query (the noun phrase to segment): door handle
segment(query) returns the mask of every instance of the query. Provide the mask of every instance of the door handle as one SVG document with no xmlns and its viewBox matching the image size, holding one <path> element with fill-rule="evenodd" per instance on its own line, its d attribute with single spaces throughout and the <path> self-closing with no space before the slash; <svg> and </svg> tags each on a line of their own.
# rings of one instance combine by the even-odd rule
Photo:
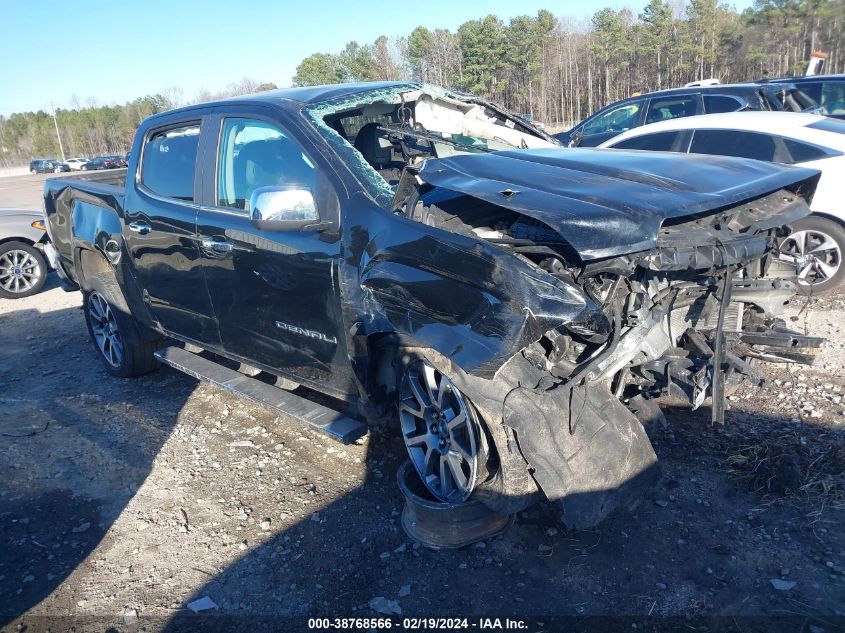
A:
<svg viewBox="0 0 845 633">
<path fill-rule="evenodd" d="M 150 233 L 152 229 L 151 229 L 150 225 L 142 221 L 137 221 L 129 224 L 129 229 L 141 235 L 146 235 Z"/>
<path fill-rule="evenodd" d="M 218 240 L 211 238 L 206 238 L 201 241 L 202 246 L 205 250 L 217 255 L 228 255 L 234 248 L 232 244 L 226 241 Z"/>
</svg>

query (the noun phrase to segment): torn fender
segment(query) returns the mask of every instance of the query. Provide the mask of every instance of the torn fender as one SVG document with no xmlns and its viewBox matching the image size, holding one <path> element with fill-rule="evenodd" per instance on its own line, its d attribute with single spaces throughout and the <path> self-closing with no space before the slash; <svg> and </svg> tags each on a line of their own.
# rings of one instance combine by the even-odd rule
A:
<svg viewBox="0 0 845 633">
<path fill-rule="evenodd" d="M 372 315 L 368 333 L 385 331 L 401 333 L 449 358 L 465 372 L 490 379 L 509 358 L 551 329 L 568 325 L 607 335 L 611 327 L 599 307 L 579 288 L 564 282 L 487 243 L 393 216 L 391 220 L 401 225 L 380 231 L 372 237 L 360 256 L 359 281 L 366 312 Z M 408 239 L 399 241 L 403 232 Z"/>
<path fill-rule="evenodd" d="M 521 452 L 531 468 L 536 481 L 549 500 L 561 502 L 563 524 L 572 529 L 583 529 L 595 526 L 615 510 L 630 507 L 657 481 L 659 474 L 656 455 L 641 423 L 610 391 L 608 381 L 573 387 L 562 387 L 542 392 L 521 387 L 511 390 L 506 397 L 503 406 L 503 423 L 516 432 Z"/>
</svg>

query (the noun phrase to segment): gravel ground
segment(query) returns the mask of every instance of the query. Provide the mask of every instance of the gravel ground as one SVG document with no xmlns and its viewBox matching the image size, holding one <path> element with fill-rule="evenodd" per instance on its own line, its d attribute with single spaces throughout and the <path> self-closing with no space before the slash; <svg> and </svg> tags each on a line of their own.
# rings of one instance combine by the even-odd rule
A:
<svg viewBox="0 0 845 633">
<path fill-rule="evenodd" d="M 502 616 L 598 615 L 655 616 L 798 615 L 821 619 L 845 614 L 845 355 L 845 299 L 840 296 L 819 300 L 802 312 L 790 306 L 795 326 L 830 338 L 814 368 L 764 368 L 770 380 L 762 390 L 742 390 L 732 397 L 725 428 L 711 428 L 708 411 L 672 410 L 655 446 L 662 463 L 662 479 L 634 513 L 612 517 L 595 530 L 574 532 L 559 527 L 555 507 L 545 502 L 518 516 L 514 526 L 502 536 L 456 551 L 432 551 L 414 546 L 398 524 L 402 501 L 394 477 L 405 451 L 394 434 L 378 428 L 356 445 L 344 446 L 167 368 L 140 379 L 113 379 L 102 370 L 86 333 L 79 293 L 64 293 L 53 276 L 42 294 L 15 302 L 0 299 L 0 616 L 0 631 L 36 630 L 41 616 L 99 616 L 127 626 L 143 623 L 157 631 L 204 597 L 216 616 L 376 616 L 372 605 L 387 604 L 409 616 L 491 614 Z"/>
</svg>

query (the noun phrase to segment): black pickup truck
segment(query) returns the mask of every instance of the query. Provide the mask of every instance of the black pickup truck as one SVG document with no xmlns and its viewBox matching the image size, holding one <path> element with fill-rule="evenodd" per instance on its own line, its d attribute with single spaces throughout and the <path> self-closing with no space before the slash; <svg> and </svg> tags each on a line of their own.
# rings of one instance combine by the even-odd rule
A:
<svg viewBox="0 0 845 633">
<path fill-rule="evenodd" d="M 82 289 L 88 329 L 108 372 L 129 377 L 152 371 L 161 361 L 213 382 L 348 442 L 361 436 L 372 419 L 393 423 L 425 485 L 438 500 L 461 503 L 473 495 L 498 510 L 516 511 L 543 494 L 562 503 L 565 524 L 586 527 L 629 501 L 654 478 L 656 458 L 645 429 L 661 418 L 658 399 L 668 396 L 697 408 L 711 397 L 713 422 L 724 421 L 724 392 L 739 379 L 761 380 L 751 361 L 810 362 L 821 340 L 788 331 L 776 315 L 796 289 L 795 282 L 765 276 L 772 250 L 791 222 L 807 214 L 819 172 L 730 158 L 563 148 L 543 131 L 481 99 L 420 84 L 382 83 L 290 89 L 192 106 L 150 117 L 139 126 L 127 171 L 47 180 L 44 194 L 54 263 L 67 284 Z M 345 403 L 341 413 L 302 397 L 316 390 Z"/>
</svg>

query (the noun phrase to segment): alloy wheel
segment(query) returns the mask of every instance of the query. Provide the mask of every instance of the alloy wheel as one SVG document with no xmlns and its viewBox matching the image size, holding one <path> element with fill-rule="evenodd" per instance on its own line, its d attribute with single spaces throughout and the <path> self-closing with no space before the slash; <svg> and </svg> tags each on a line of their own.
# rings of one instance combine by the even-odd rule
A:
<svg viewBox="0 0 845 633">
<path fill-rule="evenodd" d="M 122 365 L 124 355 L 123 344 L 113 309 L 102 295 L 96 292 L 91 292 L 88 303 L 88 312 L 93 336 L 106 362 L 113 367 L 118 368 Z"/>
<path fill-rule="evenodd" d="M 842 251 L 833 237 L 821 231 L 812 229 L 798 230 L 791 234 L 781 243 L 779 260 L 794 266 L 800 282 L 810 285 L 822 283 L 833 278 L 839 270 L 842 262 Z"/>
<path fill-rule="evenodd" d="M 23 250 L 11 250 L 0 255 L 0 286 L 6 291 L 13 294 L 19 294 L 27 292 L 37 284 L 42 274 L 38 261 L 29 253 Z"/>
<path fill-rule="evenodd" d="M 465 501 L 474 489 L 478 472 L 480 429 L 477 416 L 471 404 L 450 379 L 422 360 L 416 360 L 404 372 L 400 388 L 399 418 L 404 441 L 414 467 L 430 492 L 440 501 L 457 502 Z"/>
</svg>

